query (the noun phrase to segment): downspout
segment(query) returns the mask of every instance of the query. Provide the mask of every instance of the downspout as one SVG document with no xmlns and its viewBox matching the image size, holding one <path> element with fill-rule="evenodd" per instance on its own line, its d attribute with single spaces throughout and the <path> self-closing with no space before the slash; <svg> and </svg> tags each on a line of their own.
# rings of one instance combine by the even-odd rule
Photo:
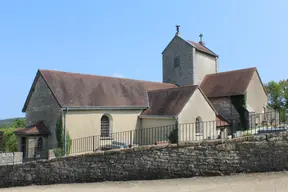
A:
<svg viewBox="0 0 288 192">
<path fill-rule="evenodd" d="M 67 144 L 67 139 L 66 134 L 67 136 L 66 123 L 66 113 L 67 113 L 69 109 L 67 106 L 66 109 L 63 109 L 63 118 L 64 124 L 63 122 L 64 132 L 64 156 L 68 155 L 67 154 L 67 145 L 66 142 Z"/>
</svg>

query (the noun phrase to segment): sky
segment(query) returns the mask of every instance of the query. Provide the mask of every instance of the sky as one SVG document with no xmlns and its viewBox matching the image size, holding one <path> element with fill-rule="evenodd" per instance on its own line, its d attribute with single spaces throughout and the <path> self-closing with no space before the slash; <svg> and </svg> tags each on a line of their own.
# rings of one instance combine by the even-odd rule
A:
<svg viewBox="0 0 288 192">
<path fill-rule="evenodd" d="M 286 46 L 288 42 L 288 27 L 287 23 L 288 15 L 288 1 L 282 0 L 243 0 L 239 1 L 223 0 L 181 0 L 177 1 L 163 0 L 147 0 L 143 1 L 123 0 L 107 0 L 103 1 L 89 0 L 81 1 L 65 0 L 33 1 L 12 0 L 8 1 L 0 1 L 0 83 L 1 87 L 0 102 L 0 119 L 26 116 L 21 111 L 36 73 L 38 69 L 46 69 L 110 76 L 162 82 L 162 57 L 161 53 L 176 33 L 175 25 L 179 23 L 181 36 L 188 40 L 199 41 L 199 33 L 203 33 L 203 40 L 207 47 L 219 55 L 219 71 L 225 71 L 256 66 L 263 82 L 276 81 L 287 78 L 286 71 L 288 50 Z"/>
</svg>

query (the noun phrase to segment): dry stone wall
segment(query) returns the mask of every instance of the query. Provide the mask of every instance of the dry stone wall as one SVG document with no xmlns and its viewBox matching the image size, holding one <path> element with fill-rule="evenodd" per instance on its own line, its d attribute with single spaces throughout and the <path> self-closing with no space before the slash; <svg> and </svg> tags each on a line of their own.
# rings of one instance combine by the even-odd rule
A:
<svg viewBox="0 0 288 192">
<path fill-rule="evenodd" d="M 248 137 L 229 140 L 222 140 L 191 143 L 184 143 L 167 147 L 168 145 L 139 147 L 131 149 L 126 149 L 73 156 L 65 157 L 44 161 L 31 162 L 15 165 L 0 166 L 0 187 L 20 186 L 34 184 L 46 184 L 86 182 L 115 181 L 153 179 L 158 179 L 201 176 L 208 176 L 227 175 L 235 173 L 240 173 L 272 171 L 282 171 L 288 169 L 288 134 L 281 134 L 273 134 L 254 137 Z"/>
</svg>

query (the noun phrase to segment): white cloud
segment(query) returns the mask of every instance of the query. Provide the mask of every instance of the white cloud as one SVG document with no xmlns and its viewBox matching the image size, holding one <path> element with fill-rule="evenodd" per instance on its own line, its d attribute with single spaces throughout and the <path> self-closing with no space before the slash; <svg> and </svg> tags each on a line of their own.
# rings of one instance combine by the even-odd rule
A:
<svg viewBox="0 0 288 192">
<path fill-rule="evenodd" d="M 122 78 L 124 77 L 122 75 L 118 73 L 115 73 L 111 76 L 115 77 Z"/>
</svg>

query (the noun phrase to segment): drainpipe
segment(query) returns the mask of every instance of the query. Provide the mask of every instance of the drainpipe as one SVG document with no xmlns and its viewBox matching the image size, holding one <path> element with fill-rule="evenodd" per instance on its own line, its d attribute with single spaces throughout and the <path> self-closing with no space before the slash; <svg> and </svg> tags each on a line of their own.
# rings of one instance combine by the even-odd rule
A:
<svg viewBox="0 0 288 192">
<path fill-rule="evenodd" d="M 67 106 L 66 109 L 63 109 L 63 118 L 64 124 L 63 122 L 64 130 L 64 154 L 66 157 L 67 153 L 67 144 L 66 146 L 67 141 L 66 134 L 67 136 L 66 125 L 66 113 L 67 113 L 69 109 Z"/>
</svg>

